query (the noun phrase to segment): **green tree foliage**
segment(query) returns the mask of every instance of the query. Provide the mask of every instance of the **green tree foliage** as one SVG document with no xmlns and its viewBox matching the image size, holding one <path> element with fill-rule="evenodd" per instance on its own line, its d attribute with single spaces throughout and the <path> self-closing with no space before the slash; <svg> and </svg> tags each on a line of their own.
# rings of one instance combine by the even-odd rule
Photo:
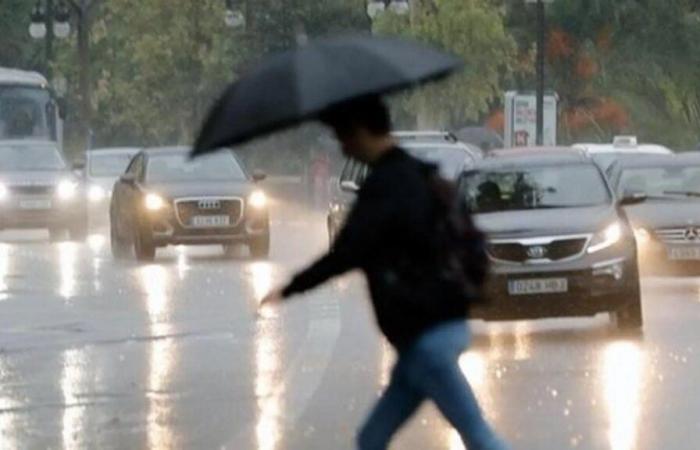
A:
<svg viewBox="0 0 700 450">
<path fill-rule="evenodd" d="M 435 45 L 462 58 L 466 64 L 462 73 L 436 85 L 410 95 L 402 104 L 404 111 L 416 111 L 418 125 L 422 127 L 436 127 L 456 126 L 476 120 L 490 109 L 491 103 L 502 94 L 501 86 L 504 76 L 511 68 L 515 44 L 505 28 L 502 11 L 487 0 L 435 0 L 431 1 L 413 1 L 411 14 L 406 17 L 384 12 L 376 22 L 375 30 L 380 33 L 406 36 Z"/>
</svg>

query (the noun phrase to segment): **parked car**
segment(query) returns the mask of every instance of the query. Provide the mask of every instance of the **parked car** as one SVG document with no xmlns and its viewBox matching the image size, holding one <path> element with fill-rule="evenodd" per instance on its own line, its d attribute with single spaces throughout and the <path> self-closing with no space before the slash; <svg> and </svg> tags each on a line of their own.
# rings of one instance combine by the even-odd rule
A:
<svg viewBox="0 0 700 450">
<path fill-rule="evenodd" d="M 109 221 L 108 208 L 114 184 L 119 177 L 125 170 L 131 160 L 138 152 L 140 148 L 130 147 L 120 147 L 118 148 L 105 148 L 93 149 L 86 151 L 86 178 L 88 199 L 90 207 L 89 212 L 90 223 L 94 224 Z"/>
<path fill-rule="evenodd" d="M 610 167 L 607 174 L 613 186 L 620 195 L 637 196 L 646 200 L 642 203 L 626 207 L 627 214 L 635 230 L 640 260 L 643 266 L 653 269 L 669 268 L 676 269 L 693 267 L 695 273 L 700 267 L 700 153 L 694 152 L 674 155 L 664 155 L 622 158 Z"/>
<path fill-rule="evenodd" d="M 248 246 L 253 257 L 261 258 L 269 254 L 270 236 L 267 196 L 256 184 L 265 177 L 262 173 L 248 174 L 232 151 L 222 151 L 189 161 L 189 148 L 184 147 L 142 149 L 131 161 L 126 171 L 115 184 L 110 206 L 111 244 L 113 255 L 118 259 L 130 255 L 132 248 L 138 260 L 153 260 L 157 247 L 173 245 L 221 244 L 228 255 L 232 254 L 235 246 L 242 244 Z"/>
<path fill-rule="evenodd" d="M 81 171 L 84 165 L 78 164 L 71 169 L 55 142 L 45 141 L 20 140 L 0 142 L 0 229 L 48 229 L 52 240 L 61 239 L 67 233 L 72 240 L 84 240 L 87 232 L 87 215 L 86 211 L 84 185 L 74 171 Z"/>
<path fill-rule="evenodd" d="M 634 233 L 619 205 L 636 199 L 618 200 L 598 167 L 584 152 L 552 149 L 520 149 L 515 153 L 498 152 L 477 162 L 474 168 L 464 173 L 459 182 L 460 191 L 465 197 L 477 224 L 488 236 L 487 251 L 492 263 L 492 275 L 488 285 L 489 305 L 473 310 L 473 317 L 488 320 L 507 320 L 573 316 L 588 316 L 607 312 L 620 329 L 640 329 L 643 321 Z"/>
<path fill-rule="evenodd" d="M 663 146 L 655 144 L 639 144 L 635 136 L 616 136 L 611 144 L 589 143 L 584 143 L 574 144 L 574 148 L 583 150 L 592 157 L 597 164 L 605 171 L 607 170 L 612 163 L 620 157 L 637 155 L 641 156 L 646 155 L 668 155 L 673 154 L 673 151 Z"/>
<path fill-rule="evenodd" d="M 473 166 L 474 162 L 482 156 L 481 151 L 472 149 L 471 147 L 444 137 L 449 135 L 438 134 L 429 139 L 427 135 L 421 135 L 420 139 L 400 140 L 408 136 L 407 132 L 395 134 L 403 148 L 415 157 L 437 165 L 442 176 L 455 181 L 462 172 Z M 369 172 L 369 168 L 366 164 L 348 158 L 341 172 L 338 182 L 333 189 L 327 220 L 327 226 L 330 244 L 332 244 L 345 219 L 354 201 L 356 193 L 363 183 Z"/>
</svg>

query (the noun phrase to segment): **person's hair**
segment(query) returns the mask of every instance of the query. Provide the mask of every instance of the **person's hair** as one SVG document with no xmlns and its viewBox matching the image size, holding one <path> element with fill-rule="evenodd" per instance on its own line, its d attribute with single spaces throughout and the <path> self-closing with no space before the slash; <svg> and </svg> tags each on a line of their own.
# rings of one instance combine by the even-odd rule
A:
<svg viewBox="0 0 700 450">
<path fill-rule="evenodd" d="M 390 133 L 392 126 L 389 111 L 379 96 L 368 96 L 338 104 L 321 113 L 319 118 L 322 122 L 335 130 L 339 134 L 353 130 L 358 127 L 362 127 L 366 129 L 371 133 L 375 135 L 384 135 Z"/>
</svg>

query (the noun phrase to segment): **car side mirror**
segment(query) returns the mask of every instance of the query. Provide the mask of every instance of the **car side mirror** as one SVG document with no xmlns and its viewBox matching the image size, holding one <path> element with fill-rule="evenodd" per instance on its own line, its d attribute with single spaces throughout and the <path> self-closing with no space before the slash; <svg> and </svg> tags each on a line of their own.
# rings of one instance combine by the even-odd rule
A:
<svg viewBox="0 0 700 450">
<path fill-rule="evenodd" d="M 360 188 L 356 182 L 348 180 L 340 182 L 340 189 L 345 192 L 353 193 L 357 193 L 360 189 Z"/>
<path fill-rule="evenodd" d="M 252 175 L 253 181 L 255 182 L 259 182 L 265 180 L 267 177 L 266 173 L 260 170 L 255 170 Z"/>
<path fill-rule="evenodd" d="M 647 199 L 647 194 L 643 192 L 639 191 L 625 191 L 619 201 L 620 206 L 629 206 L 639 204 L 645 202 Z"/>
<path fill-rule="evenodd" d="M 120 176 L 120 181 L 126 184 L 132 185 L 136 182 L 136 178 L 134 174 L 130 173 L 125 173 Z"/>
</svg>

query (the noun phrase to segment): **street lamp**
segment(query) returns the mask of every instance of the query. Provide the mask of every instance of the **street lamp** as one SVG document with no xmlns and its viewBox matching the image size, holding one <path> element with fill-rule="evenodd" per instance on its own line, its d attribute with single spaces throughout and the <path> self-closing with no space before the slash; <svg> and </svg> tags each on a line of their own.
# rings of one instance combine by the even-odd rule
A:
<svg viewBox="0 0 700 450">
<path fill-rule="evenodd" d="M 67 38 L 70 34 L 71 29 L 70 24 L 70 15 L 69 11 L 66 6 L 64 2 L 60 2 L 54 16 L 55 21 L 54 24 L 54 32 L 57 37 L 61 39 Z"/>
<path fill-rule="evenodd" d="M 409 0 L 370 0 L 367 4 L 367 15 L 373 20 L 383 13 L 388 9 L 394 13 L 401 15 L 407 14 L 410 10 L 410 5 Z"/>
<path fill-rule="evenodd" d="M 54 37 L 61 39 L 67 38 L 70 33 L 69 12 L 63 0 L 59 0 L 57 7 L 54 7 L 54 0 L 38 0 L 33 9 L 30 15 L 29 35 L 36 40 L 45 39 L 46 51 L 45 63 L 46 65 L 46 75 L 50 76 L 51 64 L 53 57 L 53 45 Z"/>
<path fill-rule="evenodd" d="M 246 19 L 244 13 L 240 9 L 236 7 L 233 0 L 225 0 L 226 4 L 226 12 L 224 18 L 225 23 L 227 27 L 232 28 L 243 28 L 246 24 Z"/>
<path fill-rule="evenodd" d="M 544 140 L 544 99 L 545 77 L 545 48 L 546 34 L 545 11 L 545 3 L 552 3 L 554 0 L 526 0 L 527 3 L 532 3 L 536 4 L 537 14 L 537 45 L 536 66 L 537 78 L 536 101 L 536 145 L 541 146 Z"/>
</svg>

